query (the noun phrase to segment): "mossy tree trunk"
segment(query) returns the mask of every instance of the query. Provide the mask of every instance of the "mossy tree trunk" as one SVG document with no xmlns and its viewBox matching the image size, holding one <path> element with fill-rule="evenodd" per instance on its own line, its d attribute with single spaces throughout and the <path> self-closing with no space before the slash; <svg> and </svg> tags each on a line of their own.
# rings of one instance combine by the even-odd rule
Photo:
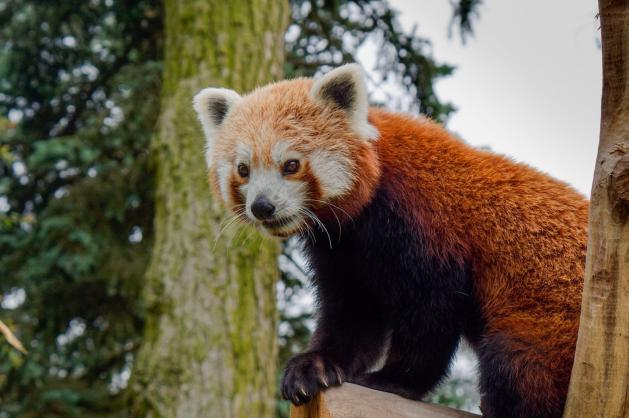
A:
<svg viewBox="0 0 629 418">
<path fill-rule="evenodd" d="M 572 418 L 583 417 L 629 417 L 629 0 L 599 0 L 603 61 L 603 90 L 600 140 L 591 200 L 588 249 L 580 328 L 568 399 L 564 416 Z"/>
<path fill-rule="evenodd" d="M 216 241 L 221 225 L 227 215 L 209 190 L 203 153 L 204 139 L 192 108 L 192 97 L 199 89 L 209 86 L 228 87 L 243 92 L 283 76 L 283 36 L 288 19 L 289 8 L 286 1 L 266 0 L 165 0 L 166 40 L 161 113 L 152 149 L 156 172 L 156 192 L 155 239 L 151 262 L 147 272 L 145 297 L 148 313 L 144 341 L 135 363 L 129 390 L 132 416 L 140 417 L 271 417 L 274 409 L 276 358 L 276 329 L 275 290 L 277 245 L 247 231 L 228 229 Z"/>
</svg>

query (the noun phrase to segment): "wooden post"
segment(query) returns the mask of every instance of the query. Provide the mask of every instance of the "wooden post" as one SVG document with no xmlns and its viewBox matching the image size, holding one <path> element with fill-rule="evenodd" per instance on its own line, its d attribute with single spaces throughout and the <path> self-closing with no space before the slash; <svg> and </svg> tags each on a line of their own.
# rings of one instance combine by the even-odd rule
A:
<svg viewBox="0 0 629 418">
<path fill-rule="evenodd" d="M 600 140 L 591 198 L 588 248 L 584 292 L 578 341 L 568 398 L 564 418 L 629 417 L 629 0 L 599 0 L 599 8 L 602 39 L 603 69 L 603 86 Z"/>
<path fill-rule="evenodd" d="M 346 383 L 339 387 L 330 389 L 319 395 L 309 403 L 300 407 L 291 407 L 291 418 L 471 418 L 480 417 L 477 415 L 452 409 L 442 406 L 408 400 L 393 394 L 378 391 L 352 384 Z"/>
</svg>

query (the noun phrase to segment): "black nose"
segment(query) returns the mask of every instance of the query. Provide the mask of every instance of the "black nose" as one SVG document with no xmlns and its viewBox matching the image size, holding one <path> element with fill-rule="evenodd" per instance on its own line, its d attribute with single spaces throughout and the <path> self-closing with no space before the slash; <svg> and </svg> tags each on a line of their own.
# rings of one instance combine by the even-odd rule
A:
<svg viewBox="0 0 629 418">
<path fill-rule="evenodd" d="M 260 220 L 264 220 L 268 219 L 272 217 L 275 211 L 275 206 L 264 196 L 258 196 L 256 198 L 251 206 L 251 210 L 255 217 Z"/>
</svg>

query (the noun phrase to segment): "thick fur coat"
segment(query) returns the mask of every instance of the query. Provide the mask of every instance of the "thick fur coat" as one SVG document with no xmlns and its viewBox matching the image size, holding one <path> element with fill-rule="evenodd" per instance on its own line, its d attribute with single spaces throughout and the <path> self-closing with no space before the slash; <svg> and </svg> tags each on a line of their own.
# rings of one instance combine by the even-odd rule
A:
<svg viewBox="0 0 629 418">
<path fill-rule="evenodd" d="M 444 376 L 461 337 L 468 340 L 479 357 L 483 415 L 490 417 L 561 417 L 576 345 L 585 262 L 588 202 L 567 185 L 525 165 L 463 143 L 440 126 L 425 119 L 369 108 L 361 68 L 355 65 L 342 66 L 318 80 L 300 79 L 272 84 L 243 97 L 224 89 L 205 89 L 194 98 L 208 141 L 207 156 L 211 182 L 218 196 L 244 221 L 257 224 L 279 237 L 300 236 L 313 271 L 318 304 L 317 327 L 307 351 L 288 361 L 282 383 L 282 395 L 296 404 L 307 402 L 319 391 L 346 381 L 420 400 Z"/>
</svg>

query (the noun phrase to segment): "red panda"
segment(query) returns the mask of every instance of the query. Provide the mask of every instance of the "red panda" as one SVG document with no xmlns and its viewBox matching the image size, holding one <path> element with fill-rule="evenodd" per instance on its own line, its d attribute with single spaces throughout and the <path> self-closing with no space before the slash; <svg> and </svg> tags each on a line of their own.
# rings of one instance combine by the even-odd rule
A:
<svg viewBox="0 0 629 418">
<path fill-rule="evenodd" d="M 568 186 L 528 166 L 465 144 L 431 121 L 369 107 L 363 71 L 354 63 L 333 70 L 319 79 L 294 79 L 260 88 L 243 97 L 227 89 L 203 89 L 193 100 L 207 139 L 206 156 L 212 188 L 240 219 L 282 238 L 296 235 L 301 239 L 312 271 L 318 305 L 317 326 L 307 350 L 288 361 L 281 384 L 282 397 L 300 406 L 319 392 L 347 381 L 419 400 L 444 377 L 460 339 L 466 337 L 479 357 L 481 408 L 487 418 L 561 417 L 576 345 L 585 263 L 588 201 Z M 379 358 L 385 358 L 382 368 L 372 370 Z"/>
</svg>

